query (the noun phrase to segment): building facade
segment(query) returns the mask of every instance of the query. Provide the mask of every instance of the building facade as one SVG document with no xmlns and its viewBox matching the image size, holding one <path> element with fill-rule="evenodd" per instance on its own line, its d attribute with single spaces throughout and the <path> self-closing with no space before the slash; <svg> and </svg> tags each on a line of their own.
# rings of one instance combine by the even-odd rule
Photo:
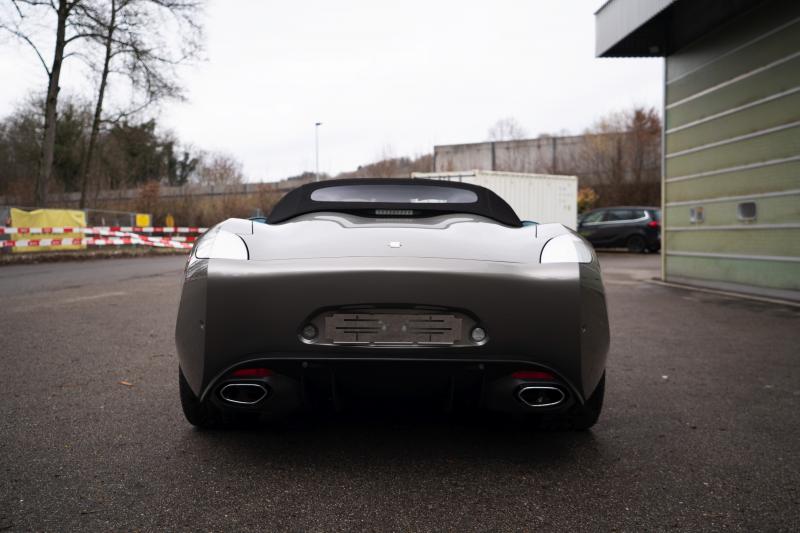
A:
<svg viewBox="0 0 800 533">
<path fill-rule="evenodd" d="M 476 170 L 544 174 L 565 174 L 578 176 L 580 187 L 590 187 L 600 196 L 600 206 L 627 203 L 654 205 L 660 201 L 660 169 L 661 147 L 657 136 L 648 138 L 632 132 L 621 132 L 570 136 L 543 136 L 538 138 L 435 146 L 433 166 L 435 172 L 464 172 Z M 644 138 L 644 142 L 636 142 Z"/>
<path fill-rule="evenodd" d="M 662 275 L 664 280 L 800 300 L 800 1 L 787 0 L 610 0 L 596 12 L 598 57 L 664 57 L 664 154 L 662 163 L 663 219 Z"/>
<path fill-rule="evenodd" d="M 434 146 L 434 171 L 439 172 L 466 171 L 476 169 L 494 171 L 533 172 L 554 174 L 566 170 L 572 170 L 581 163 L 583 153 L 586 149 L 586 136 L 573 136 L 549 137 L 527 139 Z"/>
</svg>

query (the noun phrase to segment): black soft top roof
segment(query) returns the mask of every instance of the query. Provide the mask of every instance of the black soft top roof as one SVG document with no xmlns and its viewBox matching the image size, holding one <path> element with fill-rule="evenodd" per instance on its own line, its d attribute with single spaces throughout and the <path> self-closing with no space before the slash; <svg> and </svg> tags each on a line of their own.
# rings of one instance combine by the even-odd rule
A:
<svg viewBox="0 0 800 533">
<path fill-rule="evenodd" d="M 277 224 L 307 213 L 332 211 L 340 212 L 364 213 L 374 217 L 377 210 L 412 210 L 415 214 L 430 215 L 445 213 L 464 213 L 480 215 L 497 221 L 505 225 L 518 227 L 522 225 L 516 213 L 502 198 L 492 191 L 480 186 L 454 181 L 419 179 L 372 178 L 326 180 L 303 185 L 287 193 L 274 207 L 268 218 L 268 224 Z M 468 203 L 433 203 L 342 201 L 316 201 L 311 198 L 314 191 L 325 188 L 352 185 L 385 185 L 394 185 L 433 186 L 472 191 L 477 197 L 476 201 Z"/>
</svg>

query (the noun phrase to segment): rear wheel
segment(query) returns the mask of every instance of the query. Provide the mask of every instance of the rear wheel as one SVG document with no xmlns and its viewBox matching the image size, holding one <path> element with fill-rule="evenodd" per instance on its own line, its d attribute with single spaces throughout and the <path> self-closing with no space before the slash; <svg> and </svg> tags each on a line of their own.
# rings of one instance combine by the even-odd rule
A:
<svg viewBox="0 0 800 533">
<path fill-rule="evenodd" d="M 629 252 L 634 253 L 644 253 L 646 250 L 646 243 L 644 238 L 640 235 L 633 235 L 628 238 L 626 245 Z"/>
<path fill-rule="evenodd" d="M 185 417 L 189 423 L 199 428 L 210 428 L 218 426 L 220 422 L 219 414 L 214 407 L 208 402 L 202 402 L 196 397 L 179 367 L 179 387 L 181 403 Z"/>
</svg>

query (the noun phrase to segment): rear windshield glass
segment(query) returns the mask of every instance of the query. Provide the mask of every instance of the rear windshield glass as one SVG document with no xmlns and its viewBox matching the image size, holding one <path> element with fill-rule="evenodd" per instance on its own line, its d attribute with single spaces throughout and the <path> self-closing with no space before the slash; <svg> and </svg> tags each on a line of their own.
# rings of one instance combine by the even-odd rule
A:
<svg viewBox="0 0 800 533">
<path fill-rule="evenodd" d="M 319 202 L 338 202 L 395 203 L 406 204 L 411 203 L 442 204 L 463 204 L 476 203 L 478 199 L 477 194 L 470 190 L 443 186 L 417 185 L 365 184 L 363 185 L 347 185 L 324 187 L 313 191 L 310 196 L 311 200 Z"/>
<path fill-rule="evenodd" d="M 605 221 L 618 221 L 633 220 L 642 216 L 641 213 L 643 212 L 630 209 L 614 209 L 606 212 Z"/>
</svg>

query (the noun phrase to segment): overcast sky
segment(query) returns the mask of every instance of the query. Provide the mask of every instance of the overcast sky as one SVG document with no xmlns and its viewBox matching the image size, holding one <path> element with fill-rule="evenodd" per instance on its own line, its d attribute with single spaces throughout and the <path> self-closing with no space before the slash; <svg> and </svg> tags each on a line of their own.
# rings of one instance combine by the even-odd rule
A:
<svg viewBox="0 0 800 533">
<path fill-rule="evenodd" d="M 379 159 L 384 153 L 414 156 L 432 151 L 433 145 L 484 141 L 493 122 L 508 116 L 516 118 L 531 136 L 565 131 L 578 133 L 607 112 L 637 105 L 661 106 L 662 59 L 595 59 L 594 54 L 594 16 L 600 0 L 493 0 L 309 1 L 211 0 L 206 11 L 206 60 L 183 73 L 188 101 L 163 105 L 159 119 L 162 127 L 173 130 L 181 140 L 200 148 L 229 152 L 243 162 L 245 173 L 253 181 L 278 179 L 314 168 L 314 123 L 320 121 L 320 165 L 322 172 L 337 173 Z M 0 114 L 5 115 L 32 91 L 44 90 L 46 81 L 33 53 L 4 38 L 0 44 Z M 73 64 L 65 64 L 64 92 L 91 91 L 91 81 Z"/>
</svg>

